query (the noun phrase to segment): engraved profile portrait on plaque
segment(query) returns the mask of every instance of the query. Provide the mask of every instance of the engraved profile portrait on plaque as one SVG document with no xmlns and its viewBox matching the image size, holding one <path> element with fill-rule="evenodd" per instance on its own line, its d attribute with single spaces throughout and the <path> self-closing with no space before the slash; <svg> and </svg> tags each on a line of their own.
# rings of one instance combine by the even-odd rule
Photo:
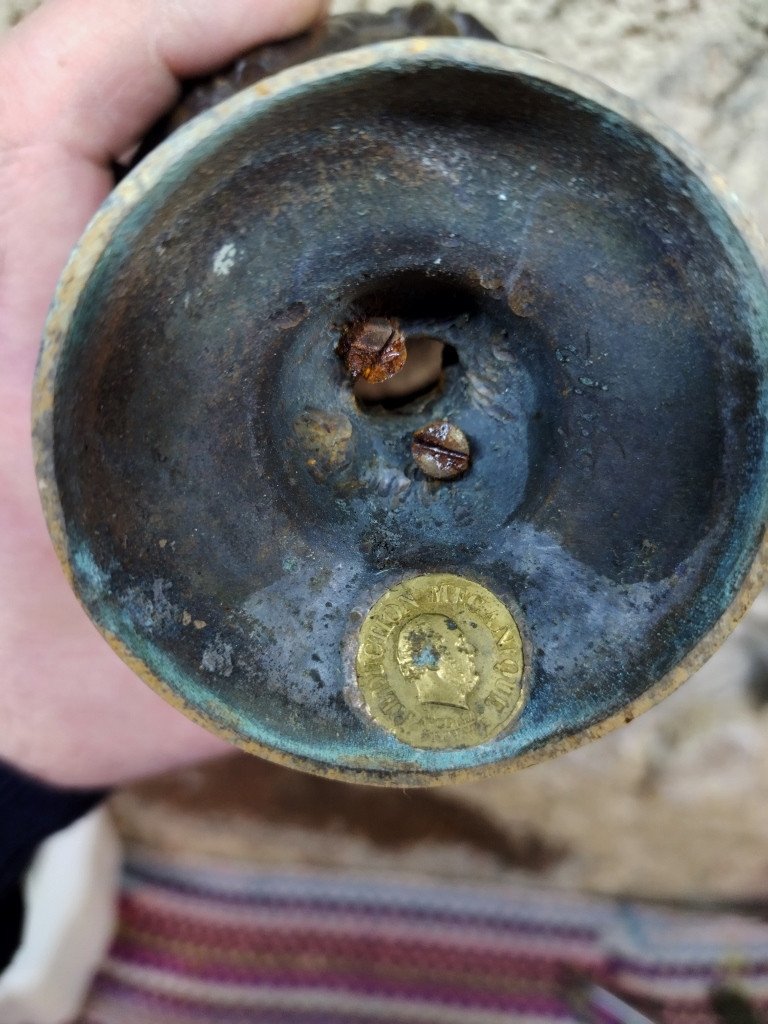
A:
<svg viewBox="0 0 768 1024">
<path fill-rule="evenodd" d="M 421 614 L 408 622 L 399 633 L 396 649 L 397 662 L 404 679 L 414 687 L 420 704 L 436 704 L 465 709 L 469 708 L 468 699 L 481 681 L 476 662 L 477 651 L 456 622 L 443 614 Z"/>
<path fill-rule="evenodd" d="M 437 750 L 475 746 L 487 741 L 511 725 L 525 702 L 525 653 L 522 633 L 512 610 L 483 585 L 455 574 L 437 573 L 409 578 L 391 587 L 371 606 L 356 636 L 355 679 L 363 700 L 361 711 L 402 742 L 417 747 Z"/>
</svg>

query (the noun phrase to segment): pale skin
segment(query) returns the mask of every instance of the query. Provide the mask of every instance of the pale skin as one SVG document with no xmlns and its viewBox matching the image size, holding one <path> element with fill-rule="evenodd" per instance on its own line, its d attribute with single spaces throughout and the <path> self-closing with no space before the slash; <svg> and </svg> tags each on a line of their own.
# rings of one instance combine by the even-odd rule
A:
<svg viewBox="0 0 768 1024">
<path fill-rule="evenodd" d="M 112 186 L 111 162 L 129 152 L 147 129 L 178 95 L 179 80 L 214 70 L 257 43 L 295 34 L 323 13 L 324 0 L 49 0 L 0 41 L 0 759 L 46 781 L 65 786 L 109 786 L 222 753 L 231 748 L 164 703 L 118 659 L 80 608 L 61 571 L 43 521 L 33 467 L 30 430 L 30 399 L 34 367 L 47 309 L 66 258 L 90 218 Z"/>
</svg>

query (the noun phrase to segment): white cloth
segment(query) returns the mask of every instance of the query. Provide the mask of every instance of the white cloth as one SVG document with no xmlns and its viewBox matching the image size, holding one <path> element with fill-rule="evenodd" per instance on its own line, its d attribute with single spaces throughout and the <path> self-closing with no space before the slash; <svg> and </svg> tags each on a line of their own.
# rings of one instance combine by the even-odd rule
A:
<svg viewBox="0 0 768 1024">
<path fill-rule="evenodd" d="M 67 1024 L 77 1016 L 96 970 L 104 955 L 113 934 L 116 919 L 115 904 L 121 856 L 120 845 L 107 809 L 98 808 L 47 840 L 38 849 L 24 884 L 25 917 L 20 947 L 0 978 L 0 1024 Z"/>
</svg>

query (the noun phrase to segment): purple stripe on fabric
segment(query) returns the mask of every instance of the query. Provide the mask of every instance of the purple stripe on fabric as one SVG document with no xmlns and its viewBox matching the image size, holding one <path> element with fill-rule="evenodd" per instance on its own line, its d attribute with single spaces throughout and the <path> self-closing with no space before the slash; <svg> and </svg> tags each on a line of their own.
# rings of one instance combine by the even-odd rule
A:
<svg viewBox="0 0 768 1024">
<path fill-rule="evenodd" d="M 272 989 L 314 989 L 320 992 L 334 992 L 439 1004 L 448 1007 L 468 1007 L 558 1017 L 568 1016 L 570 1012 L 568 1005 L 550 989 L 541 994 L 534 993 L 502 992 L 483 987 L 489 980 L 480 978 L 475 985 L 452 982 L 396 978 L 380 973 L 366 973 L 366 965 L 361 963 L 358 970 L 343 970 L 303 969 L 299 966 L 279 971 L 255 968 L 247 972 L 228 971 L 200 972 L 194 966 L 175 958 L 164 957 L 160 960 L 141 956 L 127 961 L 114 957 L 115 963 L 125 962 L 161 971 L 168 978 L 189 978 L 208 985 L 213 996 L 217 984 L 242 989 L 244 996 L 250 990 L 266 987 Z"/>
<path fill-rule="evenodd" d="M 327 900 L 322 897 L 297 899 L 270 897 L 264 894 L 221 893 L 176 881 L 162 887 L 181 894 L 223 904 L 260 906 L 266 909 L 313 912 L 319 910 L 329 914 L 353 914 L 359 917 L 365 916 L 404 921 L 429 919 L 437 924 L 475 926 L 492 931 L 505 931 L 513 929 L 524 935 L 552 935 L 568 939 L 593 941 L 598 933 L 597 928 L 587 925 L 579 926 L 544 924 L 497 909 L 493 916 L 480 913 L 473 914 L 419 907 L 413 908 L 391 907 L 382 902 L 364 901 L 351 898 L 348 902 L 333 898 Z"/>
<path fill-rule="evenodd" d="M 649 963 L 647 959 L 649 955 L 645 948 L 636 961 L 628 954 L 612 955 L 609 962 L 612 973 L 649 979 L 684 980 L 695 980 L 703 978 L 719 978 L 722 974 L 722 967 L 718 967 L 717 956 L 726 955 L 729 943 L 710 949 L 707 959 L 700 952 L 697 957 L 702 959 L 700 963 L 666 960 L 662 963 Z M 737 979 L 745 979 L 750 975 L 768 975 L 768 954 L 762 954 L 766 959 L 750 959 L 748 952 L 740 948 L 737 962 L 728 966 L 728 976 Z"/>
<path fill-rule="evenodd" d="M 759 927 L 747 925 L 740 946 L 738 922 L 728 917 L 723 943 L 716 943 L 716 917 L 701 918 L 704 942 L 696 931 L 697 917 L 564 897 L 560 922 L 554 895 L 510 886 L 493 888 L 417 886 L 373 880 L 369 890 L 359 877 L 346 880 L 311 872 L 272 874 L 245 869 L 183 868 L 170 863 L 152 870 L 134 862 L 128 871 L 121 909 L 122 925 L 81 1024 L 283 1024 L 398 1024 L 397 1006 L 417 1008 L 425 1024 L 444 1024 L 439 1014 L 483 1013 L 533 1024 L 574 1022 L 568 978 L 592 979 L 628 1003 L 655 1007 L 650 1016 L 660 1024 L 716 1024 L 708 993 L 723 977 L 723 964 L 729 964 L 728 978 L 737 980 L 756 1015 L 768 1008 L 762 986 L 768 986 L 768 927 L 763 954 Z M 593 1007 L 593 1024 L 625 1024 L 604 1007 Z M 316 1009 L 300 1002 L 314 992 L 320 1005 Z M 749 977 L 762 993 L 759 999 L 750 994 Z M 379 1005 L 392 1005 L 392 1016 L 380 1011 Z M 189 988 L 197 998 L 175 994 Z"/>
<path fill-rule="evenodd" d="M 289 982 L 267 978 L 259 979 L 256 985 L 242 985 L 243 999 L 247 999 L 249 993 L 262 986 L 270 988 L 275 1006 L 280 1005 L 280 990 L 284 991 L 287 996 L 299 989 L 303 991 L 313 989 L 324 996 L 337 994 L 341 1001 L 350 997 L 364 997 L 396 1003 L 406 1001 L 410 1004 L 453 1011 L 464 1009 L 493 1011 L 560 1021 L 572 1019 L 574 1013 L 566 1002 L 550 995 L 532 999 L 512 999 L 501 1001 L 489 998 L 479 1000 L 458 992 L 452 992 L 442 987 L 426 987 L 413 992 L 387 989 L 371 985 L 348 985 L 348 979 L 340 978 L 324 979 L 322 985 L 305 984 L 303 979 L 293 979 Z M 129 984 L 113 977 L 102 977 L 99 988 L 105 994 L 122 992 L 126 997 L 134 997 L 158 1004 L 173 1005 L 182 1008 L 199 1005 L 199 1001 L 176 994 L 159 993 L 151 987 L 151 978 L 143 986 L 140 978 Z M 216 988 L 213 984 L 209 989 L 211 1004 L 216 1006 L 217 1013 L 220 1005 L 214 1002 Z"/>
<path fill-rule="evenodd" d="M 340 1002 L 337 1008 L 309 1009 L 288 1007 L 279 1002 L 279 994 L 272 1006 L 254 1007 L 238 1007 L 215 1004 L 203 1007 L 199 1003 L 181 996 L 161 995 L 150 989 L 138 989 L 115 978 L 104 978 L 99 985 L 99 994 L 78 1024 L 103 1024 L 110 1019 L 109 1015 L 103 1015 L 100 1006 L 106 1010 L 111 1002 L 134 1008 L 138 1013 L 143 1009 L 158 1012 L 157 1021 L 162 1021 L 165 1013 L 174 1012 L 190 1022 L 201 1020 L 209 1021 L 214 1024 L 262 1024 L 273 1021 L 277 1024 L 399 1024 L 394 1005 L 391 1012 L 367 1013 L 343 1010 Z M 530 1020 L 565 1022 L 574 1021 L 574 1014 L 561 1012 L 564 1007 L 558 1006 L 557 1015 L 536 1016 L 526 1011 L 525 1016 Z M 431 1021 L 441 1024 L 440 1014 L 446 1008 L 436 1003 L 424 1009 L 435 1011 Z"/>
</svg>

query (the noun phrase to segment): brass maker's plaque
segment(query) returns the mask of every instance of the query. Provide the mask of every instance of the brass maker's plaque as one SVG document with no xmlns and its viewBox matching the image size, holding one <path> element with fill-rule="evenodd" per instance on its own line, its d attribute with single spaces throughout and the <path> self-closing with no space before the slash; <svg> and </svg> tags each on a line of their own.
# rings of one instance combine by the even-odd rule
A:
<svg viewBox="0 0 768 1024">
<path fill-rule="evenodd" d="M 356 663 L 357 680 L 371 718 L 402 741 L 419 748 L 455 748 L 475 746 L 492 738 L 508 726 L 523 704 L 524 651 L 520 630 L 510 610 L 485 587 L 454 574 L 432 574 L 415 577 L 392 588 L 373 605 L 362 625 Z"/>
</svg>

